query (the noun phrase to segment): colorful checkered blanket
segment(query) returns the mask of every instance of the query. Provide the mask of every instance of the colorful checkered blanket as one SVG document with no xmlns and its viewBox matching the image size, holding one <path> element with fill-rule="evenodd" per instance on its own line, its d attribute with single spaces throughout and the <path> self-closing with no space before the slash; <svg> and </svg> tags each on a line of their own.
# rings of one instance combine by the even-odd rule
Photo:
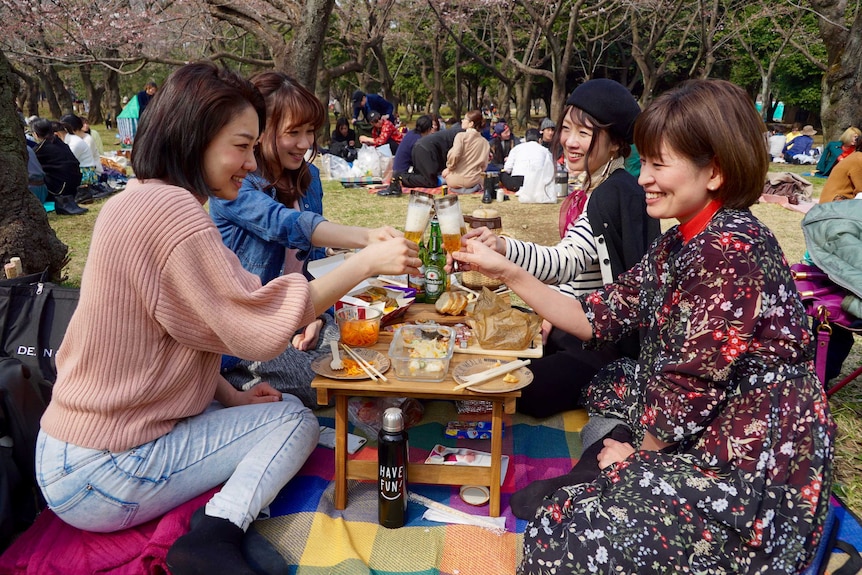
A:
<svg viewBox="0 0 862 575">
<path fill-rule="evenodd" d="M 334 451 L 318 446 L 297 478 L 288 484 L 271 507 L 272 519 L 256 522 L 257 529 L 280 551 L 297 575 L 346 574 L 497 575 L 514 572 L 520 558 L 525 522 L 512 516 L 507 503 L 511 493 L 534 480 L 563 474 L 570 470 L 580 452 L 580 428 L 586 420 L 585 413 L 578 411 L 540 421 L 517 414 L 506 417 L 503 450 L 511 459 L 502 489 L 501 509 L 506 520 L 506 533 L 499 535 L 482 527 L 439 523 L 423 519 L 425 507 L 409 502 L 407 525 L 392 531 L 378 525 L 376 488 L 373 482 L 350 482 L 347 508 L 342 511 L 334 510 Z M 472 421 L 489 417 L 473 414 L 458 414 L 453 402 L 430 401 L 425 403 L 425 414 L 419 425 L 408 429 L 410 462 L 422 462 L 436 444 L 490 451 L 490 440 L 456 440 L 444 435 L 448 421 Z M 473 507 L 459 499 L 459 487 L 409 484 L 410 491 L 461 511 L 487 517 L 488 505 Z M 376 460 L 376 443 L 370 442 L 353 457 Z M 322 425 L 332 426 L 331 410 L 318 413 Z"/>
</svg>

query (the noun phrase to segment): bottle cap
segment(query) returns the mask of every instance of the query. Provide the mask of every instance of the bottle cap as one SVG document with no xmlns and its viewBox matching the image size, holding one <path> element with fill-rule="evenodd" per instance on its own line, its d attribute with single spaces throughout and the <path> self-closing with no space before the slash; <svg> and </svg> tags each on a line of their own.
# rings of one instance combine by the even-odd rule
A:
<svg viewBox="0 0 862 575">
<path fill-rule="evenodd" d="M 382 429 L 387 432 L 398 432 L 403 431 L 403 415 L 401 409 L 396 407 L 391 407 L 386 409 L 383 415 Z"/>
</svg>

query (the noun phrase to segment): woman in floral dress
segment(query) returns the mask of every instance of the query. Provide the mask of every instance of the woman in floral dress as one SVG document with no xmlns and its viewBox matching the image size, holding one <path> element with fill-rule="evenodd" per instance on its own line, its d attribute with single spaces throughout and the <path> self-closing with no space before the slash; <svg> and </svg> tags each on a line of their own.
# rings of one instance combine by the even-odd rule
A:
<svg viewBox="0 0 862 575">
<path fill-rule="evenodd" d="M 641 353 L 638 361 L 620 360 L 595 376 L 587 396 L 591 415 L 621 419 L 631 431 L 631 443 L 605 439 L 596 461 L 601 471 L 595 481 L 565 486 L 546 498 L 526 530 L 521 573 L 798 573 L 812 558 L 820 539 L 830 493 L 834 427 L 826 398 L 812 367 L 813 349 L 807 318 L 790 276 L 788 265 L 774 236 L 747 208 L 758 199 L 768 166 L 763 125 L 745 92 L 727 81 L 693 80 L 658 98 L 636 121 L 635 142 L 643 160 L 639 181 L 646 191 L 647 213 L 656 218 L 676 218 L 680 223 L 658 239 L 641 262 L 612 284 L 570 303 L 479 242 L 471 241 L 454 257 L 489 276 L 500 278 L 540 314 L 586 341 L 612 341 L 635 329 L 641 333 Z"/>
</svg>

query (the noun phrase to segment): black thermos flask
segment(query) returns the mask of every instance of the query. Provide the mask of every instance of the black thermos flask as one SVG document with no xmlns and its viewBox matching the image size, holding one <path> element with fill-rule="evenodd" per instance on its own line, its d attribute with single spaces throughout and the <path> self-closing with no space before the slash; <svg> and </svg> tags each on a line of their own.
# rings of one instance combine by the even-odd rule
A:
<svg viewBox="0 0 862 575">
<path fill-rule="evenodd" d="M 379 523 L 386 528 L 398 528 L 405 524 L 407 505 L 407 470 L 408 456 L 407 434 L 404 430 L 403 414 L 400 408 L 392 407 L 384 411 L 382 426 L 378 439 L 378 481 Z"/>
</svg>

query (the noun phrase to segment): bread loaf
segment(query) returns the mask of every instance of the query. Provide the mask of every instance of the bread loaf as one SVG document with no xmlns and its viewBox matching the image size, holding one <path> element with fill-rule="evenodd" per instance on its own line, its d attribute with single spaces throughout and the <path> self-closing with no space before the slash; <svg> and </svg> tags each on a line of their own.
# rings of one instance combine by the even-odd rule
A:
<svg viewBox="0 0 862 575">
<path fill-rule="evenodd" d="M 438 313 L 449 315 L 462 315 L 465 311 L 469 302 L 466 294 L 459 292 L 443 292 L 435 304 L 435 308 Z"/>
</svg>

